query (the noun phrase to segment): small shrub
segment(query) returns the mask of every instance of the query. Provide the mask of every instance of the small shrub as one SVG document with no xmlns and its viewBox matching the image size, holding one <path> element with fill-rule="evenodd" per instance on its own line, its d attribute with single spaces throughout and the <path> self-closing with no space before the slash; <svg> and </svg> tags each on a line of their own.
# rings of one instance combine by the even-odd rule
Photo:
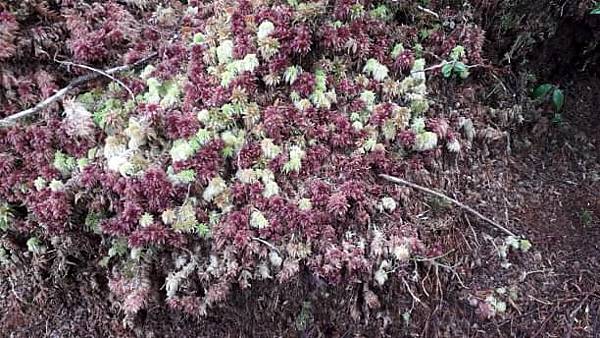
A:
<svg viewBox="0 0 600 338">
<path fill-rule="evenodd" d="M 533 92 L 533 98 L 538 100 L 545 101 L 550 100 L 554 108 L 556 113 L 560 112 L 564 106 L 565 100 L 564 94 L 562 90 L 556 86 L 551 84 L 546 83 L 537 87 Z"/>
</svg>

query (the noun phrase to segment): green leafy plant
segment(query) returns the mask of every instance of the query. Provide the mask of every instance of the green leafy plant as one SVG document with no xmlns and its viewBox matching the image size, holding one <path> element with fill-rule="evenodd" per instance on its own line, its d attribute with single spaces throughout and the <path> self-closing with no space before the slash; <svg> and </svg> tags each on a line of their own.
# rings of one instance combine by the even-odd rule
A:
<svg viewBox="0 0 600 338">
<path fill-rule="evenodd" d="M 594 5 L 594 7 L 590 13 L 590 14 L 595 15 L 600 15 L 600 2 L 596 2 Z"/>
<path fill-rule="evenodd" d="M 527 252 L 532 246 L 531 242 L 529 240 L 525 239 L 516 238 L 512 236 L 508 236 L 505 240 L 505 243 L 511 247 L 515 250 L 519 250 L 523 252 Z"/>
<path fill-rule="evenodd" d="M 518 298 L 518 292 L 516 288 L 512 287 L 507 288 L 503 287 L 499 287 L 487 294 L 487 296 L 479 298 L 474 297 L 469 301 L 473 306 L 477 306 L 477 313 L 484 318 L 490 319 L 499 315 L 501 316 L 507 312 L 507 304 L 513 304 Z"/>
<path fill-rule="evenodd" d="M 580 220 L 583 226 L 586 227 L 590 226 L 592 224 L 593 220 L 593 214 L 590 210 L 586 209 L 582 209 L 579 214 Z"/>
<path fill-rule="evenodd" d="M 450 55 L 450 61 L 448 61 L 442 66 L 441 71 L 444 77 L 447 78 L 451 77 L 454 74 L 462 79 L 466 79 L 469 75 L 469 67 L 460 60 L 463 59 L 466 53 L 464 47 L 459 45 L 455 47 L 452 51 Z"/>
<path fill-rule="evenodd" d="M 53 165 L 56 169 L 60 171 L 63 176 L 69 176 L 72 171 L 77 167 L 77 163 L 76 159 L 65 154 L 60 151 L 56 151 L 54 157 Z"/>
<path fill-rule="evenodd" d="M 31 237 L 26 243 L 29 252 L 31 252 L 35 254 L 42 254 L 46 252 L 46 247 L 41 243 L 39 239 L 35 237 Z"/>
<path fill-rule="evenodd" d="M 6 266 L 11 264 L 10 254 L 8 250 L 2 246 L 0 246 L 0 265 Z"/>
<path fill-rule="evenodd" d="M 122 238 L 117 239 L 112 239 L 112 245 L 108 251 L 108 255 L 103 257 L 98 264 L 104 267 L 108 266 L 108 264 L 111 258 L 119 256 L 125 256 L 128 251 L 127 241 Z"/>
<path fill-rule="evenodd" d="M 100 223 L 103 219 L 103 215 L 98 213 L 92 212 L 91 212 L 86 215 L 86 218 L 84 224 L 84 230 L 98 234 L 101 234 Z"/>
<path fill-rule="evenodd" d="M 10 208 L 7 204 L 0 204 L 0 230 L 5 231 L 7 230 L 10 224 L 11 218 L 12 220 L 13 215 Z"/>
<path fill-rule="evenodd" d="M 561 111 L 563 107 L 565 102 L 565 98 L 564 94 L 562 90 L 556 86 L 551 84 L 546 83 L 537 87 L 533 92 L 533 99 L 539 99 L 544 101 L 550 99 L 557 113 Z"/>
<path fill-rule="evenodd" d="M 552 123 L 555 124 L 559 125 L 563 123 L 564 122 L 562 114 L 558 113 L 555 113 L 552 119 Z"/>
<path fill-rule="evenodd" d="M 508 236 L 499 243 L 495 241 L 495 240 L 488 236 L 487 239 L 491 241 L 492 244 L 496 249 L 500 259 L 500 264 L 502 268 L 509 269 L 512 265 L 509 261 L 509 251 L 525 253 L 529 251 L 532 247 L 532 243 L 525 238 L 518 237 L 512 236 Z"/>
</svg>

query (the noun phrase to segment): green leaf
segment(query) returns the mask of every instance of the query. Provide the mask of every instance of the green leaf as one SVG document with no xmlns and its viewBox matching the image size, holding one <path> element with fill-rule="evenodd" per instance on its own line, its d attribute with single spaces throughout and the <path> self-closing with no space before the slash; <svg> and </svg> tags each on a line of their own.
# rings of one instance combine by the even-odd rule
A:
<svg viewBox="0 0 600 338">
<path fill-rule="evenodd" d="M 519 247 L 522 252 L 527 252 L 532 246 L 531 242 L 530 241 L 525 239 L 521 239 L 519 242 Z"/>
<path fill-rule="evenodd" d="M 590 14 L 595 15 L 600 15 L 600 6 L 597 7 L 590 12 Z"/>
<path fill-rule="evenodd" d="M 193 40 L 192 44 L 196 45 L 197 44 L 201 44 L 205 42 L 205 38 L 203 34 L 199 33 L 196 33 L 193 37 L 192 41 Z"/>
<path fill-rule="evenodd" d="M 520 245 L 519 239 L 518 239 L 513 236 L 508 236 L 505 240 L 506 245 L 510 246 L 514 249 L 518 249 Z"/>
<path fill-rule="evenodd" d="M 377 19 L 385 20 L 389 19 L 390 15 L 389 10 L 385 5 L 381 5 L 370 11 L 371 16 Z"/>
<path fill-rule="evenodd" d="M 195 169 L 186 169 L 188 170 L 183 170 L 176 174 L 176 177 L 179 182 L 185 184 L 189 184 L 195 182 L 196 178 L 196 174 L 194 170 Z"/>
<path fill-rule="evenodd" d="M 459 74 L 460 78 L 465 79 L 468 77 L 469 73 L 467 66 L 464 63 L 460 62 L 456 62 L 454 66 L 454 71 L 458 76 Z"/>
<path fill-rule="evenodd" d="M 39 240 L 35 237 L 31 237 L 26 243 L 28 250 L 29 251 L 35 254 L 41 254 L 45 252 L 45 246 L 43 246 Z"/>
<path fill-rule="evenodd" d="M 99 266 L 105 268 L 108 266 L 109 261 L 111 257 L 107 256 L 104 256 L 98 263 Z"/>
<path fill-rule="evenodd" d="M 533 98 L 536 99 L 540 98 L 541 97 L 545 97 L 554 87 L 553 85 L 549 84 L 542 84 L 535 89 L 533 93 Z"/>
<path fill-rule="evenodd" d="M 496 301 L 493 305 L 496 311 L 500 313 L 502 313 L 506 312 L 507 305 L 506 307 L 506 302 L 502 301 Z"/>
<path fill-rule="evenodd" d="M 553 92 L 552 97 L 552 101 L 556 109 L 556 111 L 561 111 L 564 105 L 565 99 L 563 92 L 560 89 L 556 88 Z"/>
<path fill-rule="evenodd" d="M 195 225 L 195 230 L 200 237 L 205 238 L 209 237 L 210 235 L 210 229 L 206 223 L 199 223 Z"/>
<path fill-rule="evenodd" d="M 431 34 L 432 30 L 426 29 L 421 29 L 419 32 L 419 37 L 423 40 L 425 40 Z"/>
<path fill-rule="evenodd" d="M 86 216 L 85 222 L 84 223 L 86 232 L 87 231 L 89 231 L 94 233 L 99 234 L 101 233 L 100 224 L 103 218 L 101 214 L 93 212 L 89 212 Z"/>
<path fill-rule="evenodd" d="M 449 78 L 452 74 L 452 71 L 454 67 L 454 63 L 448 63 L 444 65 L 441 70 L 442 73 L 445 78 Z"/>
<path fill-rule="evenodd" d="M 10 222 L 13 216 L 10 208 L 7 204 L 4 204 L 0 205 L 0 230 L 6 231 L 8 228 L 10 224 Z"/>
<path fill-rule="evenodd" d="M 465 54 L 465 49 L 463 46 L 459 45 L 456 45 L 458 46 L 454 47 L 452 51 L 451 50 L 450 58 L 455 61 L 459 61 L 460 59 L 464 58 Z"/>
<path fill-rule="evenodd" d="M 112 241 L 112 245 L 108 252 L 108 258 L 111 258 L 115 256 L 124 256 L 127 252 L 128 248 L 128 244 L 126 240 L 122 239 L 115 239 Z"/>
<path fill-rule="evenodd" d="M 461 73 L 468 69 L 467 68 L 465 64 L 461 62 L 456 62 L 454 66 L 454 71 L 458 73 Z"/>
</svg>

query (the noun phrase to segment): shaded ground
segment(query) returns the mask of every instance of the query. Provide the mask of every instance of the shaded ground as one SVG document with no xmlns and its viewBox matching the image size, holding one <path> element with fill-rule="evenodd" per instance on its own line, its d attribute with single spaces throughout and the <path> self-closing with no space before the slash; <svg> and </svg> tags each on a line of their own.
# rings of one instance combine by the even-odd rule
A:
<svg viewBox="0 0 600 338">
<path fill-rule="evenodd" d="M 138 336 L 151 337 L 224 337 L 228 336 L 341 337 L 407 336 L 416 337 L 600 337 L 600 291 L 597 280 L 600 273 L 600 118 L 600 82 L 595 71 L 597 48 L 589 49 L 594 34 L 581 38 L 580 22 L 566 20 L 562 25 L 569 28 L 554 39 L 539 45 L 544 51 L 544 58 L 555 58 L 556 62 L 536 60 L 550 66 L 540 70 L 540 77 L 559 84 L 567 95 L 562 124 L 552 123 L 552 113 L 523 102 L 524 123 L 505 137 L 473 149 L 479 156 L 479 161 L 461 163 L 459 168 L 449 167 L 433 185 L 523 235 L 534 244 L 528 253 L 509 254 L 510 268 L 502 268 L 497 248 L 502 236 L 492 228 L 457 209 L 437 206 L 427 196 L 419 195 L 425 202 L 422 217 L 414 220 L 423 223 L 424 230 L 438 234 L 440 250 L 455 249 L 438 261 L 415 264 L 420 283 L 396 280 L 383 291 L 377 290 L 381 304 L 377 311 L 366 311 L 367 298 L 359 286 L 328 288 L 306 275 L 302 280 L 277 288 L 256 286 L 251 293 L 238 291 L 227 306 L 212 313 L 201 321 L 151 308 L 137 318 L 133 330 L 125 329 L 118 312 L 107 299 L 107 281 L 93 271 L 82 270 L 77 262 L 94 257 L 63 257 L 58 250 L 48 262 L 32 262 L 30 257 L 23 257 L 24 269 L 11 275 L 23 277 L 0 282 L 0 304 L 10 304 L 1 309 L 0 335 L 19 337 L 37 336 L 58 337 Z M 522 90 L 522 69 L 512 65 L 513 73 L 503 74 L 501 86 L 492 78 L 480 88 L 464 88 L 488 97 L 508 97 Z M 471 300 L 484 298 L 499 288 L 512 289 L 518 297 L 508 302 L 506 313 L 484 320 Z M 71 265 L 66 276 L 52 275 L 57 263 Z M 557 52 L 566 42 L 573 43 L 567 51 L 577 48 L 580 52 L 568 55 Z M 498 42 L 499 56 L 512 49 L 511 43 Z M 509 104 L 498 104 L 501 111 L 514 113 Z M 85 247 L 85 243 L 66 243 L 72 247 Z M 586 21 L 586 29 L 596 28 L 595 23 Z M 406 284 L 413 294 L 406 294 Z M 7 245 L 24 245 L 17 241 Z M 584 50 L 588 57 L 580 58 Z"/>
</svg>

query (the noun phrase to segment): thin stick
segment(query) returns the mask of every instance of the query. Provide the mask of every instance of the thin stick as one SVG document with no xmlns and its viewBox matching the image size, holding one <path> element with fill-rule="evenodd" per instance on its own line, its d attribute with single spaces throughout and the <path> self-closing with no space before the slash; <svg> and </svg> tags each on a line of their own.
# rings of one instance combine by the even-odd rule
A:
<svg viewBox="0 0 600 338">
<path fill-rule="evenodd" d="M 429 14 L 435 16 L 438 20 L 439 18 L 439 14 L 427 8 L 423 7 L 419 5 L 417 5 L 417 8 L 422 11 Z"/>
<path fill-rule="evenodd" d="M 514 233 L 487 217 L 470 207 L 448 196 L 441 193 L 425 187 L 407 181 L 399 178 L 383 174 L 379 175 L 379 176 L 388 181 L 398 184 L 402 184 L 422 191 L 433 195 L 446 200 L 465 210 L 469 212 L 490 224 L 505 233 L 511 236 L 517 237 Z"/>
<path fill-rule="evenodd" d="M 272 244 L 268 242 L 267 241 L 257 237 L 251 237 L 251 239 L 263 244 L 267 246 L 281 255 L 281 253 L 277 247 L 276 247 Z"/>
<path fill-rule="evenodd" d="M 448 64 L 452 64 L 457 62 L 455 61 L 442 61 L 441 63 L 431 66 L 422 70 L 411 71 L 411 74 L 423 73 L 429 71 L 438 69 L 443 67 Z M 485 65 L 481 64 L 477 64 L 473 65 L 466 65 L 465 68 L 468 69 L 480 67 L 485 67 Z"/>
<path fill-rule="evenodd" d="M 422 304 L 422 302 L 419 297 L 416 296 L 412 291 L 409 285 L 405 279 L 403 277 L 402 280 L 404 284 L 407 289 L 407 290 L 412 297 L 414 301 L 420 304 Z"/>
<path fill-rule="evenodd" d="M 558 305 L 556 306 L 555 306 L 553 310 L 543 321 L 540 325 L 539 329 L 536 332 L 532 337 L 534 338 L 540 335 L 540 333 L 542 333 L 547 323 L 554 315 L 558 309 Z"/>
<path fill-rule="evenodd" d="M 27 304 L 18 294 L 16 291 L 15 286 L 15 284 L 12 278 L 12 277 L 9 276 L 8 280 L 11 285 L 11 289 L 16 299 L 20 301 L 21 303 L 26 304 Z"/>
<path fill-rule="evenodd" d="M 95 72 L 108 78 L 115 82 L 128 91 L 128 92 L 134 101 L 135 101 L 135 96 L 132 90 L 120 80 L 116 78 L 108 73 L 99 69 L 89 66 L 81 64 L 74 63 L 69 61 L 63 61 L 57 60 L 56 57 L 54 61 L 60 64 L 68 66 L 73 66 L 81 68 Z"/>
<path fill-rule="evenodd" d="M 64 96 L 70 91 L 75 88 L 99 77 L 103 75 L 106 76 L 136 68 L 154 58 L 159 54 L 153 53 L 148 56 L 130 65 L 125 65 L 116 67 L 102 71 L 104 74 L 96 72 L 78 77 L 73 80 L 65 87 L 57 91 L 56 93 L 42 101 L 33 107 L 12 115 L 0 120 L 0 127 L 6 127 L 11 126 L 17 123 L 17 121 L 23 118 L 37 113 Z"/>
</svg>

